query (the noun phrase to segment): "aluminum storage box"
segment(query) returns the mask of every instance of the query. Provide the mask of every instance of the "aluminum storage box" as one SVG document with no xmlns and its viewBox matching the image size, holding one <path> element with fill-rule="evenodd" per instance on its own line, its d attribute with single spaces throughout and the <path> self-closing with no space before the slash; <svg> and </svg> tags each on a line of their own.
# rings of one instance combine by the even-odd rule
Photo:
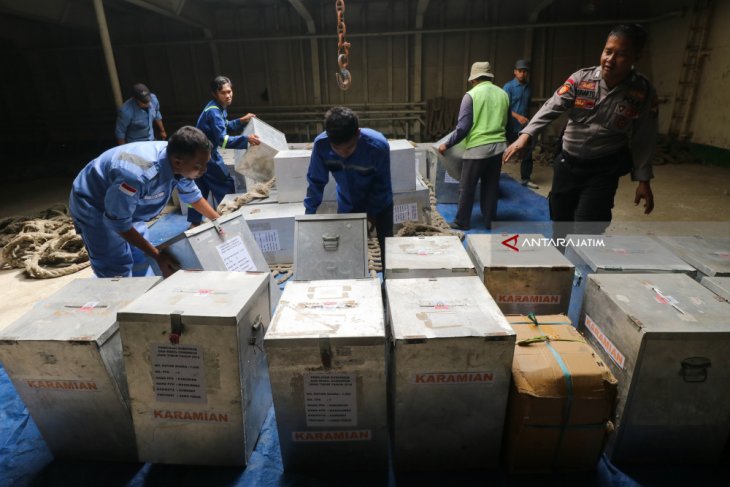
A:
<svg viewBox="0 0 730 487">
<path fill-rule="evenodd" d="M 438 147 L 447 141 L 451 134 L 449 134 L 432 145 L 436 158 L 436 162 L 432 178 L 437 202 L 447 204 L 458 203 L 459 197 L 459 180 L 461 176 L 462 158 L 465 151 L 465 140 L 449 149 L 442 156 L 438 151 Z M 480 188 L 480 181 L 477 185 L 475 194 L 479 194 Z"/>
<path fill-rule="evenodd" d="M 589 276 L 586 291 L 585 309 L 580 324 L 581 330 L 619 381 L 619 390 L 615 433 L 608 438 L 607 454 L 616 463 L 711 463 L 719 459 L 730 434 L 730 353 L 730 305 L 685 274 L 596 274 Z"/>
<path fill-rule="evenodd" d="M 285 470 L 385 470 L 387 466 L 386 346 L 381 287 L 377 279 L 292 282 L 287 284 L 264 341 L 268 357 L 280 446 Z"/>
<path fill-rule="evenodd" d="M 565 255 L 576 267 L 575 287 L 568 314 L 573 323 L 578 323 L 584 299 L 585 284 L 587 276 L 593 273 L 684 273 L 694 277 L 696 270 L 655 240 L 647 236 L 625 236 L 581 235 L 571 234 L 566 237 L 567 241 L 573 244 L 566 245 Z"/>
<path fill-rule="evenodd" d="M 269 266 L 260 248 L 240 209 L 232 213 L 221 216 L 214 222 L 207 222 L 184 232 L 157 246 L 160 250 L 173 256 L 185 270 L 228 271 L 243 272 L 254 271 L 269 272 Z M 275 306 L 281 293 L 274 279 L 270 277 L 269 282 L 270 286 L 271 308 Z M 151 260 L 151 265 L 156 274 L 162 274 L 155 262 Z M 218 227 L 222 229 L 223 235 L 219 234 Z"/>
<path fill-rule="evenodd" d="M 431 213 L 430 194 L 428 189 L 421 178 L 416 178 L 416 190 L 412 191 L 393 194 L 393 234 L 397 233 L 404 225 L 405 222 L 410 221 L 427 224 L 431 224 Z M 337 202 L 323 200 L 317 211 L 317 214 L 337 214 Z"/>
<path fill-rule="evenodd" d="M 703 276 L 715 276 L 726 277 L 730 276 L 730 237 L 680 236 L 661 236 L 657 239 L 670 250 L 686 262 L 691 265 L 699 271 L 698 280 Z"/>
<path fill-rule="evenodd" d="M 311 155 L 311 150 L 286 150 L 278 152 L 274 158 L 274 171 L 276 178 L 276 185 L 278 193 L 278 199 L 280 203 L 295 202 L 301 203 L 305 198 L 308 186 L 307 176 Z"/>
<path fill-rule="evenodd" d="M 391 180 L 393 193 L 398 193 L 412 191 L 416 189 L 415 185 L 416 177 L 416 160 L 415 149 L 412 143 L 404 139 L 388 140 L 390 148 L 390 166 Z"/>
<path fill-rule="evenodd" d="M 268 264 L 293 264 L 294 248 L 294 237 L 295 217 L 306 213 L 302 202 L 296 203 L 253 205 L 245 205 L 239 210 L 245 219 L 265 259 Z"/>
<path fill-rule="evenodd" d="M 404 278 L 459 277 L 476 276 L 476 271 L 459 238 L 455 236 L 416 236 L 412 237 L 389 237 L 385 239 L 386 265 L 384 272 L 385 279 Z"/>
<path fill-rule="evenodd" d="M 710 277 L 704 276 L 700 281 L 702 285 L 709 289 L 722 298 L 726 300 L 730 301 L 730 277 Z"/>
<path fill-rule="evenodd" d="M 258 181 L 269 181 L 274 175 L 274 157 L 280 151 L 288 150 L 288 146 L 285 135 L 278 130 L 257 118 L 252 118 L 245 126 L 243 133 L 244 137 L 254 134 L 258 135 L 260 139 L 260 145 L 251 145 L 245 150 L 236 150 L 235 157 L 235 166 L 237 171 L 246 176 L 254 179 Z"/>
<path fill-rule="evenodd" d="M 144 462 L 183 464 L 244 466 L 252 452 L 271 404 L 271 395 L 265 354 L 262 347 L 265 332 L 270 322 L 268 291 L 268 273 L 250 273 L 207 271 L 200 272 L 178 271 L 159 285 L 118 312 L 139 457 Z"/>
<path fill-rule="evenodd" d="M 368 277 L 367 219 L 365 214 L 353 213 L 351 214 L 321 215 L 304 215 L 295 217 L 294 276 L 294 280 L 351 279 Z"/>
<path fill-rule="evenodd" d="M 246 180 L 244 175 L 235 170 L 235 162 L 236 150 L 232 149 L 226 149 L 218 148 L 218 152 L 222 157 L 225 165 L 230 172 L 230 174 L 234 181 L 234 189 L 236 193 L 246 193 Z M 245 153 L 245 150 L 241 151 Z"/>
<path fill-rule="evenodd" d="M 467 235 L 466 243 L 467 251 L 475 265 L 477 273 L 501 310 L 506 314 L 554 314 L 567 313 L 571 296 L 574 272 L 574 266 L 555 248 L 544 243 L 544 235 L 537 234 L 513 235 L 499 234 Z"/>
<path fill-rule="evenodd" d="M 389 321 L 393 340 L 391 386 L 393 443 L 393 461 L 396 469 L 485 468 L 495 467 L 499 460 L 515 343 L 515 333 L 478 278 L 471 276 L 427 279 L 395 279 L 385 281 Z"/>
<path fill-rule="evenodd" d="M 0 360 L 55 458 L 83 460 L 108 460 L 136 462 L 137 455 L 122 354 L 122 346 L 116 312 L 162 280 L 158 276 L 116 279 L 96 278 L 74 280 L 46 299 L 39 302 L 31 310 L 0 332 Z"/>
</svg>

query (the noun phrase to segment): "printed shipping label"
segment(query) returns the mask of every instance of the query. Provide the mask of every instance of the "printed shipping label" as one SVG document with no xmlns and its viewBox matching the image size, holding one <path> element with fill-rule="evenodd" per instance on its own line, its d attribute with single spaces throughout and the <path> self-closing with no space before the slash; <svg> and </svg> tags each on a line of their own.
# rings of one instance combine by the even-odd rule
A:
<svg viewBox="0 0 730 487">
<path fill-rule="evenodd" d="M 229 271 L 238 272 L 255 271 L 256 269 L 251 257 L 244 245 L 240 236 L 236 236 L 215 247 L 224 263 L 225 268 Z"/>
<path fill-rule="evenodd" d="M 277 230 L 263 230 L 261 231 L 253 231 L 253 234 L 258 245 L 262 252 L 266 253 L 271 252 L 276 252 L 282 250 L 282 248 L 279 239 L 279 235 Z"/>
<path fill-rule="evenodd" d="M 202 346 L 154 344 L 151 347 L 151 358 L 154 390 L 158 401 L 167 402 L 196 403 L 207 403 L 207 398 L 205 383 L 205 371 Z"/>
<path fill-rule="evenodd" d="M 357 426 L 357 407 L 356 374 L 352 373 L 339 374 L 319 373 L 304 374 L 304 393 L 306 421 L 307 427 L 340 427 Z"/>
<path fill-rule="evenodd" d="M 417 203 L 408 203 L 404 204 L 394 205 L 393 214 L 394 212 L 393 218 L 394 224 L 400 224 L 407 221 L 419 221 L 418 216 L 418 207 Z"/>
</svg>

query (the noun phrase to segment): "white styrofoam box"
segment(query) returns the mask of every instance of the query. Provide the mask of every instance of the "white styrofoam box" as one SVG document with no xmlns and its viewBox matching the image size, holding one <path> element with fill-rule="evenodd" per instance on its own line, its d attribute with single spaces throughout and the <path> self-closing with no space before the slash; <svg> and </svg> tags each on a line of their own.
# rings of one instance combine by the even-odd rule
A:
<svg viewBox="0 0 730 487">
<path fill-rule="evenodd" d="M 415 190 L 416 172 L 416 162 L 415 149 L 412 143 L 404 139 L 388 140 L 390 148 L 390 166 L 392 189 L 394 193 L 406 192 Z"/>
<path fill-rule="evenodd" d="M 235 167 L 238 172 L 257 181 L 269 181 L 274 175 L 274 157 L 279 151 L 288 150 L 288 146 L 285 135 L 281 132 L 257 118 L 253 118 L 246 125 L 243 132 L 244 137 L 253 134 L 258 135 L 261 143 L 257 145 L 249 145 L 248 150 L 236 150 L 235 157 Z"/>
<path fill-rule="evenodd" d="M 239 210 L 246 220 L 251 231 L 268 264 L 293 264 L 295 216 L 306 214 L 303 203 L 298 203 L 263 204 L 255 205 L 245 205 Z"/>
<path fill-rule="evenodd" d="M 274 158 L 274 171 L 276 178 L 276 184 L 278 195 L 278 202 L 283 203 L 302 202 L 306 195 L 308 185 L 307 178 L 307 174 L 311 157 L 311 150 L 285 150 L 278 153 Z"/>
</svg>

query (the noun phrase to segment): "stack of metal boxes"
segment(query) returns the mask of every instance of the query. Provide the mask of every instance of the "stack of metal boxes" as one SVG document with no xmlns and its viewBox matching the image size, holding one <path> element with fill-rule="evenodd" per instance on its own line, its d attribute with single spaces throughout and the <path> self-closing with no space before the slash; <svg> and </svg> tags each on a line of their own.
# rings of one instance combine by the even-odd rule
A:
<svg viewBox="0 0 730 487">
<path fill-rule="evenodd" d="M 476 267 L 477 274 L 497 303 L 504 314 L 556 314 L 568 312 L 575 267 L 554 247 L 548 245 L 545 238 L 541 234 L 509 235 L 491 234 L 493 235 L 467 235 L 467 251 Z"/>
<path fill-rule="evenodd" d="M 386 405 L 386 342 L 380 282 L 374 279 L 356 280 L 330 280 L 288 283 L 265 338 L 283 465 L 286 470 L 387 470 L 388 436 Z"/>
<path fill-rule="evenodd" d="M 730 305 L 687 275 L 681 274 L 595 274 L 588 277 L 584 313 L 580 328 L 619 381 L 619 389 L 615 433 L 608 438 L 607 453 L 614 463 L 712 463 L 720 458 L 730 433 L 730 387 Z"/>
<path fill-rule="evenodd" d="M 294 280 L 351 279 L 365 278 L 368 274 L 368 251 L 367 222 L 365 214 L 353 213 L 349 214 L 325 215 L 304 215 L 295 217 L 294 272 Z"/>
<path fill-rule="evenodd" d="M 384 279 L 405 278 L 453 277 L 476 276 L 476 271 L 459 238 L 455 236 L 420 236 L 418 237 L 392 237 L 386 238 L 385 249 L 387 257 L 384 272 Z"/>
<path fill-rule="evenodd" d="M 39 302 L 28 312 L 0 333 L 0 358 L 15 387 L 55 457 L 82 460 L 108 460 L 136 462 L 137 454 L 122 354 L 122 346 L 116 312 L 157 284 L 162 279 L 155 277 L 115 279 L 76 279 L 51 296 Z"/>
<path fill-rule="evenodd" d="M 515 342 L 514 332 L 478 278 L 471 276 L 424 279 L 389 279 L 385 281 L 389 323 L 392 329 L 392 355 L 390 389 L 392 406 L 393 452 L 394 464 L 397 469 L 483 468 L 496 467 L 499 459 Z"/>
<path fill-rule="evenodd" d="M 670 251 L 650 237 L 643 236 L 568 235 L 565 255 L 576 267 L 575 288 L 572 295 L 570 308 L 568 313 L 572 322 L 578 324 L 581 313 L 581 306 L 585 304 L 584 291 L 588 275 L 595 273 L 683 273 L 695 277 L 696 270 Z"/>
<path fill-rule="evenodd" d="M 671 251 L 698 271 L 696 278 L 700 281 L 704 276 L 715 277 L 730 277 L 730 237 L 677 236 L 661 236 L 656 238 Z"/>
<path fill-rule="evenodd" d="M 263 339 L 270 320 L 268 283 L 269 273 L 195 272 L 180 271 L 118 312 L 124 352 L 124 361 L 128 379 L 139 459 L 145 462 L 184 464 L 244 466 L 252 452 L 271 404 L 271 395 Z"/>
</svg>

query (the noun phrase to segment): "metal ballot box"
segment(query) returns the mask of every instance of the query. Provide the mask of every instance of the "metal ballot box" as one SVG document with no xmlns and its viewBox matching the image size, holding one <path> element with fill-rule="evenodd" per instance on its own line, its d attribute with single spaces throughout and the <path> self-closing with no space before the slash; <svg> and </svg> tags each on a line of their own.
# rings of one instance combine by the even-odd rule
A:
<svg viewBox="0 0 730 487">
<path fill-rule="evenodd" d="M 225 271 L 246 272 L 252 271 L 269 272 L 269 267 L 253 233 L 246 221 L 241 209 L 232 213 L 224 215 L 214 221 L 205 223 L 184 232 L 158 246 L 160 250 L 173 256 L 184 270 Z M 278 301 L 281 292 L 273 277 L 269 277 L 271 308 L 273 309 Z M 156 274 L 161 275 L 159 268 L 153 260 L 151 265 Z"/>
<path fill-rule="evenodd" d="M 568 243 L 565 250 L 565 255 L 576 267 L 575 274 L 574 289 L 568 314 L 572 322 L 577 325 L 581 314 L 581 307 L 584 303 L 585 288 L 587 276 L 593 273 L 684 273 L 694 277 L 696 270 L 655 240 L 647 236 L 626 236 L 580 235 L 573 234 L 566 237 Z"/>
<path fill-rule="evenodd" d="M 294 248 L 294 237 L 295 217 L 306 214 L 303 203 L 294 203 L 251 205 L 245 205 L 239 210 L 245 219 L 265 259 L 268 264 L 293 264 Z"/>
<path fill-rule="evenodd" d="M 431 146 L 437 158 L 432 178 L 434 184 L 435 194 L 438 203 L 458 203 L 459 197 L 459 180 L 461 176 L 462 158 L 465 151 L 465 140 L 447 150 L 443 155 L 438 152 L 438 147 L 449 139 L 451 132 Z M 474 193 L 479 195 L 480 187 L 480 183 L 478 183 Z"/>
<path fill-rule="evenodd" d="M 699 271 L 697 278 L 700 279 L 704 276 L 713 276 L 726 277 L 730 276 L 730 238 L 726 237 L 680 236 L 659 236 L 658 240 L 676 255 Z"/>
<path fill-rule="evenodd" d="M 467 254 L 459 238 L 455 236 L 415 236 L 413 237 L 389 237 L 385 239 L 386 265 L 384 272 L 384 279 L 405 278 L 458 277 L 476 276 L 474 265 Z"/>
<path fill-rule="evenodd" d="M 506 314 L 560 314 L 568 311 L 572 288 L 574 272 L 574 266 L 555 248 L 546 244 L 544 236 L 540 234 L 509 235 L 503 234 L 479 235 L 466 235 L 467 251 L 475 265 L 477 273 L 501 310 Z"/>
<path fill-rule="evenodd" d="M 730 277 L 710 277 L 706 276 L 701 278 L 701 284 L 722 298 L 726 300 L 730 301 Z"/>
<path fill-rule="evenodd" d="M 137 455 L 122 354 L 122 347 L 116 312 L 162 280 L 158 277 L 75 279 L 47 299 L 39 302 L 27 313 L 0 332 L 0 360 L 55 458 L 83 460 L 108 460 L 136 462 Z"/>
<path fill-rule="evenodd" d="M 267 181 L 274 177 L 274 157 L 280 151 L 289 150 L 285 135 L 281 132 L 258 118 L 252 118 L 245 126 L 243 133 L 244 137 L 254 134 L 259 135 L 260 145 L 249 145 L 246 150 L 235 150 L 235 167 L 238 172 L 258 181 Z"/>
<path fill-rule="evenodd" d="M 294 282 L 287 284 L 264 341 L 267 353 L 284 470 L 385 470 L 387 466 L 386 346 L 381 287 L 377 279 Z"/>
<path fill-rule="evenodd" d="M 307 174 L 311 157 L 311 150 L 285 150 L 278 152 L 274 158 L 274 171 L 276 178 L 276 185 L 278 193 L 278 201 L 281 203 L 296 202 L 301 203 L 305 198 L 308 186 Z"/>
<path fill-rule="evenodd" d="M 393 343 L 390 387 L 392 404 L 393 452 L 394 465 L 398 469 L 484 468 L 496 467 L 499 460 L 515 343 L 515 333 L 478 278 L 470 277 L 386 280 L 387 308 Z"/>
<path fill-rule="evenodd" d="M 270 321 L 268 290 L 268 273 L 250 273 L 205 271 L 201 272 L 179 271 L 145 295 L 118 312 L 139 457 L 140 461 L 157 463 L 244 466 L 252 452 L 271 404 L 271 395 L 265 354 L 262 348 L 263 338 Z"/>
<path fill-rule="evenodd" d="M 365 214 L 353 213 L 351 214 L 319 215 L 303 215 L 295 217 L 294 276 L 294 280 L 353 279 L 368 277 L 367 219 Z"/>
<path fill-rule="evenodd" d="M 712 463 L 719 459 L 730 434 L 728 414 L 730 410 L 730 305 L 685 274 L 629 274 L 607 275 L 589 275 L 581 330 L 619 381 L 619 389 L 615 431 L 608 439 L 607 454 L 615 463 Z"/>
</svg>

